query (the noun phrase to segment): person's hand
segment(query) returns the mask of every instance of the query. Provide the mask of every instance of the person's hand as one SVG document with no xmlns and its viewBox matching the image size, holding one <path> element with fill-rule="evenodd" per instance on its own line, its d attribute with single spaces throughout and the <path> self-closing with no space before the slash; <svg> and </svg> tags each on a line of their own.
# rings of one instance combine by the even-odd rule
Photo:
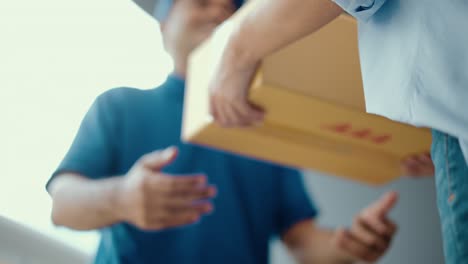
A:
<svg viewBox="0 0 468 264">
<path fill-rule="evenodd" d="M 210 83 L 210 108 L 211 114 L 216 122 L 221 126 L 228 127 L 248 126 L 263 121 L 263 111 L 257 107 L 248 102 L 248 96 L 249 88 L 257 68 L 258 63 L 251 63 L 240 65 L 228 48 L 224 54 L 222 59 L 216 70 Z"/>
<path fill-rule="evenodd" d="M 429 153 L 423 153 L 425 154 L 415 155 L 408 157 L 401 162 L 401 169 L 404 175 L 411 177 L 419 178 L 422 177 L 433 176 L 435 172 L 434 164 Z"/>
<path fill-rule="evenodd" d="M 205 214 L 210 213 L 213 209 L 213 205 L 206 200 L 214 197 L 216 193 L 216 189 L 212 186 L 207 185 L 207 180 L 205 175 L 194 175 L 190 176 L 186 175 L 175 176 L 162 173 L 161 169 L 172 162 L 177 157 L 177 149 L 172 147 L 161 151 L 157 151 L 147 154 L 138 160 L 123 179 L 118 193 L 118 197 L 120 214 L 122 219 L 144 230 L 158 230 L 190 224 L 196 222 Z"/>
<path fill-rule="evenodd" d="M 339 229 L 335 232 L 333 241 L 336 247 L 344 253 L 346 262 L 352 263 L 358 261 L 369 262 L 373 263 L 383 256 L 387 251 L 396 232 L 397 228 L 396 224 L 390 220 L 388 215 L 398 200 L 398 195 L 394 192 L 389 192 L 384 195 L 377 201 L 360 212 L 355 218 L 351 228 L 347 229 Z"/>
</svg>

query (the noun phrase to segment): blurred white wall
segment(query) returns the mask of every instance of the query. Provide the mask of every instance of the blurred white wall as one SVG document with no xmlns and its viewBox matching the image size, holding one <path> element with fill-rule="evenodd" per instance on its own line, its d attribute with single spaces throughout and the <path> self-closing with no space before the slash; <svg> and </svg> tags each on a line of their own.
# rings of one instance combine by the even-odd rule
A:
<svg viewBox="0 0 468 264">
<path fill-rule="evenodd" d="M 50 220 L 51 201 L 43 186 L 69 147 L 81 120 L 95 97 L 105 90 L 119 86 L 131 86 L 151 89 L 164 81 L 172 66 L 169 58 L 163 50 L 157 23 L 135 6 L 131 0 L 84 0 L 76 1 L 44 0 L 40 1 L 1 1 L 0 14 L 0 121 L 0 163 L 2 170 L 0 174 L 0 214 L 66 242 L 87 252 L 93 251 L 96 246 L 97 237 L 95 233 L 76 233 L 53 227 Z"/>
<path fill-rule="evenodd" d="M 0 217 L 0 263 L 9 264 L 81 264 L 90 262 L 91 256 L 67 244 L 58 241 L 30 228 L 24 226 L 2 217 Z"/>
</svg>

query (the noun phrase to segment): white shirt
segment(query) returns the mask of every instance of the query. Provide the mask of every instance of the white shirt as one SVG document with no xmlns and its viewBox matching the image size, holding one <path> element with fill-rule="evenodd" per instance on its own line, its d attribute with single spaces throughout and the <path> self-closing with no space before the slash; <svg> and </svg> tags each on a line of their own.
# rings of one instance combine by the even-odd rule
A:
<svg viewBox="0 0 468 264">
<path fill-rule="evenodd" d="M 359 42 L 361 63 L 366 101 L 366 107 L 368 112 L 385 116 L 391 119 L 419 126 L 429 127 L 445 132 L 458 138 L 468 164 L 468 1 L 464 0 L 333 0 L 359 21 Z"/>
</svg>

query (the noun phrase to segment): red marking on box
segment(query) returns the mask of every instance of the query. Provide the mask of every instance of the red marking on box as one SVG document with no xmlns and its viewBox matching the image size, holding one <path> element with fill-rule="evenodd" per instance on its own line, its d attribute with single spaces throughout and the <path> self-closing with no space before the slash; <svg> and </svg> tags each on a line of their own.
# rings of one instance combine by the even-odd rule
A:
<svg viewBox="0 0 468 264">
<path fill-rule="evenodd" d="M 372 141 L 377 144 L 383 144 L 391 140 L 392 138 L 392 136 L 388 134 L 383 135 L 377 136 L 372 138 Z"/>
<path fill-rule="evenodd" d="M 352 128 L 351 124 L 347 123 L 343 123 L 345 124 L 339 124 L 330 126 L 329 128 L 334 131 L 340 133 L 345 133 L 351 130 Z"/>
<path fill-rule="evenodd" d="M 372 135 L 372 130 L 368 128 L 366 129 L 359 130 L 352 132 L 352 136 L 356 138 L 363 138 L 361 139 L 367 138 Z"/>
</svg>

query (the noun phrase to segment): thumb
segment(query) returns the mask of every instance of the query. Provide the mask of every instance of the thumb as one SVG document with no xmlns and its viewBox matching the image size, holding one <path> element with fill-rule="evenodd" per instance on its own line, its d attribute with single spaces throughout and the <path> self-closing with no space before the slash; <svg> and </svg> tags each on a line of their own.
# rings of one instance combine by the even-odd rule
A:
<svg viewBox="0 0 468 264">
<path fill-rule="evenodd" d="M 398 200 L 398 193 L 394 191 L 390 191 L 392 192 L 388 192 L 381 197 L 373 206 L 374 211 L 377 215 L 377 216 L 381 218 L 385 218 L 388 214 L 395 206 Z"/>
<path fill-rule="evenodd" d="M 154 171 L 158 171 L 162 169 L 166 166 L 173 162 L 177 156 L 178 152 L 178 151 L 176 147 L 170 147 L 160 151 L 160 150 L 152 152 L 147 154 L 142 158 L 142 162 L 143 166 Z"/>
</svg>

